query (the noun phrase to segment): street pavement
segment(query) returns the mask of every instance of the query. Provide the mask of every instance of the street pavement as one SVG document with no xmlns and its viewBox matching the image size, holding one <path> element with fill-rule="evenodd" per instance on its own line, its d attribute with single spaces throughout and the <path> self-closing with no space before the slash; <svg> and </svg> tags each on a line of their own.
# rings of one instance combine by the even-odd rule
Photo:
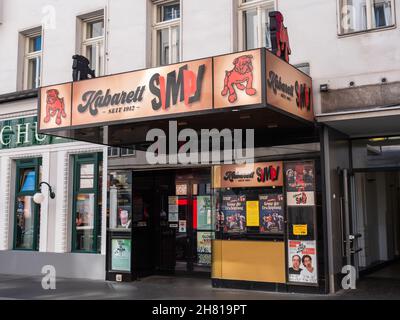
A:
<svg viewBox="0 0 400 320">
<path fill-rule="evenodd" d="M 281 293 L 231 289 L 212 288 L 210 280 L 202 278 L 155 276 L 144 278 L 139 281 L 127 283 L 119 283 L 102 281 L 71 279 L 57 279 L 55 290 L 43 290 L 41 283 L 41 277 L 30 277 L 6 275 L 0 275 L 0 299 L 7 299 L 74 300 L 124 299 L 133 300 L 143 299 L 160 300 L 237 300 L 304 300 L 315 299 L 319 300 L 332 299 L 400 299 L 400 278 L 395 279 L 376 276 L 367 277 L 358 283 L 356 290 L 348 290 L 332 295 Z"/>
</svg>

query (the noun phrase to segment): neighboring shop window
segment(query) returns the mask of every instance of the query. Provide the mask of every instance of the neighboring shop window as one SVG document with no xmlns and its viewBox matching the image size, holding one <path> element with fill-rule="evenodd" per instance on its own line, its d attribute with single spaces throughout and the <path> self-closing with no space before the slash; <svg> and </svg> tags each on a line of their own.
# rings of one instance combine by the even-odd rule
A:
<svg viewBox="0 0 400 320">
<path fill-rule="evenodd" d="M 248 50 L 261 47 L 271 48 L 269 22 L 269 12 L 274 11 L 275 5 L 275 1 L 273 0 L 262 1 L 254 0 L 239 0 L 239 18 L 238 22 L 239 28 L 239 50 Z"/>
<path fill-rule="evenodd" d="M 393 0 L 339 0 L 339 34 L 345 34 L 387 27 L 394 26 L 394 20 L 395 12 Z"/>
<path fill-rule="evenodd" d="M 24 33 L 23 36 L 25 41 L 24 48 L 24 54 L 23 77 L 23 89 L 26 90 L 34 89 L 39 87 L 41 82 L 41 71 L 42 49 L 42 34 L 41 29 L 28 33 Z"/>
<path fill-rule="evenodd" d="M 93 17 L 83 20 L 82 36 L 83 34 L 82 43 L 82 53 L 85 57 L 89 59 L 91 68 L 95 70 L 96 76 L 100 76 L 104 75 L 104 45 L 105 39 L 104 35 L 105 33 L 104 22 L 104 18 L 102 15 L 100 16 Z"/>
<path fill-rule="evenodd" d="M 102 164 L 101 153 L 92 154 L 76 155 L 74 160 L 74 182 L 73 205 L 73 230 L 72 251 L 79 252 L 88 252 L 93 253 L 100 252 L 101 246 L 101 206 L 102 200 L 101 196 L 102 182 Z"/>
<path fill-rule="evenodd" d="M 154 4 L 153 44 L 153 56 L 154 64 L 158 66 L 175 63 L 180 61 L 180 30 L 181 20 L 180 1 L 163 1 L 159 4 Z"/>
<path fill-rule="evenodd" d="M 19 250 L 39 250 L 40 213 L 40 207 L 34 203 L 33 198 L 34 194 L 38 191 L 38 186 L 40 181 L 41 169 L 41 158 L 36 159 L 32 159 L 16 160 L 16 187 L 15 196 L 14 245 L 14 249 Z"/>
</svg>

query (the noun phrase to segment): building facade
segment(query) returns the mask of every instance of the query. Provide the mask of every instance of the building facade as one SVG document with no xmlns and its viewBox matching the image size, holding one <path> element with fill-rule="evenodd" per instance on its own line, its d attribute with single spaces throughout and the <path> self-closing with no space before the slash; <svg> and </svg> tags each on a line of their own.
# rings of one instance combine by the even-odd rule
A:
<svg viewBox="0 0 400 320">
<path fill-rule="evenodd" d="M 256 148 L 256 157 L 260 162 L 278 160 L 289 161 L 317 159 L 320 174 L 319 219 L 320 271 L 323 291 L 336 291 L 339 287 L 342 265 L 354 263 L 354 259 L 365 260 L 365 251 L 360 254 L 351 253 L 354 248 L 336 244 L 334 239 L 345 239 L 357 232 L 341 218 L 346 211 L 350 217 L 357 210 L 343 207 L 343 203 L 349 203 L 352 195 L 346 194 L 348 184 L 346 171 L 338 173 L 337 169 L 367 168 L 369 143 L 361 140 L 399 134 L 396 123 L 399 100 L 400 62 L 397 22 L 400 14 L 398 0 L 371 1 L 329 0 L 284 1 L 256 0 L 221 0 L 217 2 L 208 0 L 154 1 L 95 0 L 88 2 L 71 1 L 67 3 L 41 1 L 3 0 L 0 4 L 0 39 L 9 48 L 0 52 L 0 101 L 1 113 L 5 120 L 16 118 L 15 110 L 30 111 L 27 115 L 33 115 L 37 104 L 36 88 L 71 81 L 72 54 L 80 54 L 88 57 L 97 77 L 166 65 L 271 46 L 268 12 L 278 10 L 283 13 L 289 34 L 291 51 L 290 62 L 313 78 L 313 103 L 320 136 L 314 141 L 297 141 L 277 138 L 267 146 Z M 135 182 L 135 172 L 155 169 L 145 161 L 143 149 L 135 145 L 136 152 L 129 148 L 108 150 L 108 160 L 104 147 L 77 142 L 66 142 L 56 145 L 34 146 L 29 157 L 38 158 L 38 148 L 46 155 L 41 157 L 43 165 L 57 160 L 57 169 L 49 167 L 41 180 L 51 179 L 58 190 L 69 190 L 53 203 L 49 199 L 49 209 L 41 209 L 40 229 L 48 238 L 40 237 L 38 251 L 67 253 L 72 251 L 76 210 L 73 199 L 76 194 L 86 193 L 75 189 L 70 173 L 64 173 L 69 155 L 82 152 L 102 153 L 102 181 L 109 181 L 102 188 L 101 246 L 98 268 L 98 278 L 104 277 L 112 262 L 106 259 L 107 245 L 112 248 L 112 234 L 124 240 L 121 230 L 105 230 L 117 227 L 106 221 L 107 214 L 111 215 L 111 186 L 126 188 Z M 3 254 L 14 254 L 10 239 L 14 238 L 12 192 L 19 157 L 11 156 L 7 149 L 1 156 L 4 200 L 0 214 Z M 212 174 L 210 167 L 207 179 L 199 179 L 194 188 L 203 189 L 192 195 L 205 197 L 211 193 L 206 184 L 211 184 Z M 193 166 L 189 166 L 184 178 L 175 176 L 177 185 L 186 185 L 178 181 L 189 181 Z M 376 237 L 387 237 L 386 220 L 382 231 Z M 380 248 L 389 256 L 397 256 L 396 249 L 388 255 L 388 248 Z M 365 183 L 367 177 L 356 178 L 359 184 Z M 46 211 L 55 210 L 55 216 L 48 215 Z M 270 123 L 270 130 L 274 129 L 275 123 Z M 358 202 L 354 199 L 352 206 L 356 207 Z M 157 169 L 175 169 L 170 166 Z M 355 159 L 363 163 L 356 166 Z M 166 177 L 160 174 L 159 182 Z M 285 265 L 286 257 L 280 257 Z M 395 160 L 390 166 L 397 167 Z M 364 236 L 365 241 L 374 241 Z M 236 277 L 234 270 L 230 277 Z"/>
</svg>

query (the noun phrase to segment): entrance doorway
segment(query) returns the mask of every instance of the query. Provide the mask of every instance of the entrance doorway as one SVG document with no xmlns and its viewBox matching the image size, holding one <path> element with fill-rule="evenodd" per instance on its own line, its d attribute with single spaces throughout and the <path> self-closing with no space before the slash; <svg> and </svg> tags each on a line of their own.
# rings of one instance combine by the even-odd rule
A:
<svg viewBox="0 0 400 320">
<path fill-rule="evenodd" d="M 133 216 L 138 215 L 140 211 L 143 215 L 143 219 L 132 225 L 132 242 L 133 252 L 132 271 L 139 276 L 158 274 L 176 274 L 180 273 L 209 275 L 211 271 L 211 240 L 214 234 L 211 221 L 211 168 L 204 169 L 192 169 L 139 172 L 133 171 L 132 176 L 133 193 L 132 200 Z"/>
<path fill-rule="evenodd" d="M 398 270 L 400 276 L 400 265 L 399 261 L 400 253 L 400 137 L 383 137 L 379 138 L 360 139 L 352 141 L 352 170 L 342 170 L 343 184 L 343 197 L 341 214 L 343 229 L 343 252 L 345 264 L 350 264 L 356 267 L 358 277 L 370 277 L 379 272 L 382 279 L 387 270 L 387 277 L 393 277 L 393 270 Z"/>
<path fill-rule="evenodd" d="M 361 275 L 370 273 L 378 268 L 386 265 L 390 262 L 396 261 L 400 255 L 400 169 L 388 171 L 382 170 L 358 171 L 354 172 L 351 181 L 353 185 L 352 225 L 353 233 L 355 236 L 353 250 L 355 255 L 354 261 Z"/>
</svg>

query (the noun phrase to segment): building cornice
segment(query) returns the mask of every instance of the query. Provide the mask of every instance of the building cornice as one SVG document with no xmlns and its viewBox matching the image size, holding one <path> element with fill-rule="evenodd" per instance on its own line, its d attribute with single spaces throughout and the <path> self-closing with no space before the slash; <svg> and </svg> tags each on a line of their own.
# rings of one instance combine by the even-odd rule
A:
<svg viewBox="0 0 400 320">
<path fill-rule="evenodd" d="M 0 104 L 4 103 L 17 101 L 26 99 L 37 98 L 38 96 L 38 89 L 30 89 L 32 90 L 27 90 L 14 92 L 0 95 Z"/>
</svg>

